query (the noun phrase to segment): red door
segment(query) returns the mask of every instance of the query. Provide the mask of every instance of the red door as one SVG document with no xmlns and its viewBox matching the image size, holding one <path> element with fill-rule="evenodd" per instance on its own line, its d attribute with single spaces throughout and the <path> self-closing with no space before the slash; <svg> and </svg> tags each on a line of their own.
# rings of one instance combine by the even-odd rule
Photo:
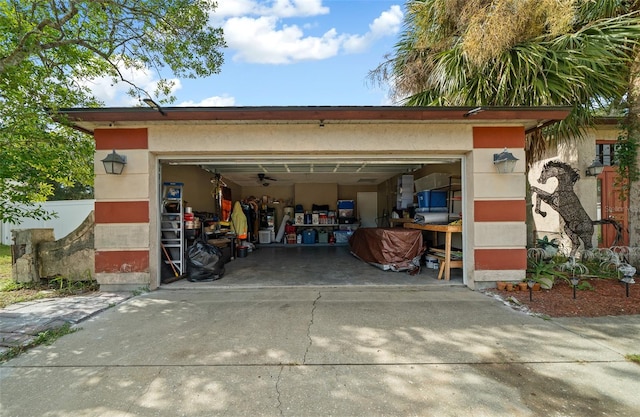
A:
<svg viewBox="0 0 640 417">
<path fill-rule="evenodd" d="M 601 234 L 598 246 L 606 248 L 613 246 L 629 246 L 628 223 L 628 200 L 620 201 L 620 195 L 621 191 L 620 187 L 615 185 L 616 172 L 615 167 L 605 166 L 604 170 L 598 177 L 601 188 L 601 218 L 615 220 L 622 225 L 623 229 L 622 241 L 615 243 L 616 235 L 616 231 L 613 225 L 601 225 Z"/>
</svg>

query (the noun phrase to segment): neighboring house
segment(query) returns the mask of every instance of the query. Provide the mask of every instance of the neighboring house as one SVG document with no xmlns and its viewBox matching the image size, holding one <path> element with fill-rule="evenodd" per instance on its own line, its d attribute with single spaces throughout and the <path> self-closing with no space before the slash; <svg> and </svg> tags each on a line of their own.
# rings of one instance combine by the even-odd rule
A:
<svg viewBox="0 0 640 417">
<path fill-rule="evenodd" d="M 272 196 L 290 204 L 329 204 L 335 209 L 335 200 L 357 200 L 361 194 L 374 195 L 372 213 L 389 213 L 398 202 L 398 178 L 409 173 L 417 179 L 433 173 L 448 173 L 461 178 L 460 200 L 455 208 L 462 216 L 463 281 L 470 288 L 492 287 L 498 279 L 516 281 L 525 278 L 527 235 L 526 177 L 524 144 L 526 132 L 563 119 L 569 114 L 569 108 L 423 108 L 401 107 L 339 107 L 164 108 L 161 112 L 145 108 L 66 109 L 61 111 L 78 128 L 94 136 L 96 143 L 95 166 L 95 274 L 103 290 L 134 289 L 143 286 L 157 288 L 161 283 L 162 258 L 160 217 L 163 181 L 177 181 L 185 184 L 183 197 L 195 212 L 215 212 L 212 181 L 220 177 L 228 186 L 235 201 L 253 196 Z M 101 161 L 113 150 L 127 157 L 123 175 L 106 175 Z M 499 174 L 494 165 L 494 155 L 506 149 L 519 159 L 513 173 Z M 583 171 L 594 155 L 586 155 L 576 160 L 576 167 Z M 275 179 L 265 188 L 259 172 Z"/>
</svg>

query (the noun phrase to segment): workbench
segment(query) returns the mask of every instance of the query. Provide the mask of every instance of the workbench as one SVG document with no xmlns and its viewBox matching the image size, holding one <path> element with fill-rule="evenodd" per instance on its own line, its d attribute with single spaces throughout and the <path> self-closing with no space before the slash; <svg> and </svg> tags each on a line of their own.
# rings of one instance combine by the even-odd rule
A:
<svg viewBox="0 0 640 417">
<path fill-rule="evenodd" d="M 450 268 L 463 268 L 463 260 L 451 260 L 451 242 L 453 233 L 462 233 L 462 225 L 450 225 L 428 224 L 421 224 L 403 221 L 402 223 L 404 228 L 414 229 L 426 231 L 430 231 L 434 233 L 434 242 L 437 242 L 437 233 L 445 233 L 445 249 L 428 248 L 430 252 L 434 253 L 434 256 L 438 257 L 440 261 L 440 265 L 438 279 L 442 279 L 443 274 L 444 272 L 444 280 L 450 280 Z M 393 220 L 402 220 L 400 219 L 390 219 Z"/>
</svg>

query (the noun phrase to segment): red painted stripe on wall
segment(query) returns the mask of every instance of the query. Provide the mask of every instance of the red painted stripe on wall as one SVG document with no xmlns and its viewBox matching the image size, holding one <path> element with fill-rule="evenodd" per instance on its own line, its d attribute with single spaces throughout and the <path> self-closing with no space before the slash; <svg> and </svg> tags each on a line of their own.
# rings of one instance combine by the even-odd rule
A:
<svg viewBox="0 0 640 417">
<path fill-rule="evenodd" d="M 474 201 L 474 220 L 478 222 L 489 222 L 512 221 L 526 221 L 526 204 L 525 200 L 483 200 L 481 201 Z"/>
<path fill-rule="evenodd" d="M 473 148 L 496 148 L 500 149 L 504 148 L 517 149 L 523 149 L 525 145 L 525 131 L 523 126 L 516 126 L 512 127 L 473 127 Z"/>
<path fill-rule="evenodd" d="M 149 201 L 123 201 L 121 202 L 96 202 L 94 206 L 96 224 L 103 223 L 149 223 Z"/>
<path fill-rule="evenodd" d="M 146 128 L 142 128 L 140 129 L 96 129 L 94 132 L 94 138 L 96 145 L 96 150 L 111 150 L 115 149 L 117 151 L 125 149 L 148 149 L 148 132 Z"/>
<path fill-rule="evenodd" d="M 520 249 L 475 249 L 474 252 L 475 263 L 474 268 L 477 270 L 525 270 L 527 267 L 527 263 L 526 248 Z"/>
<path fill-rule="evenodd" d="M 94 264 L 96 273 L 124 273 L 145 272 L 149 272 L 149 251 L 134 250 L 136 251 L 96 251 Z"/>
</svg>

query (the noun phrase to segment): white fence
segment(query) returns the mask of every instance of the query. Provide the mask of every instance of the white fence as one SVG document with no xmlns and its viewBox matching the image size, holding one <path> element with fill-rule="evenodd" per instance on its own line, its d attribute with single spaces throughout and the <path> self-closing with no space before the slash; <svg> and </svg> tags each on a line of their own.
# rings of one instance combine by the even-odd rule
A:
<svg viewBox="0 0 640 417">
<path fill-rule="evenodd" d="M 19 224 L 14 224 L 4 223 L 0 224 L 1 239 L 1 243 L 5 245 L 13 245 L 11 231 L 15 229 L 48 228 L 54 229 L 54 233 L 55 239 L 59 239 L 65 236 L 77 228 L 86 218 L 94 208 L 95 200 L 91 200 L 79 200 L 53 201 L 42 203 L 42 207 L 47 211 L 57 213 L 57 216 L 49 220 L 38 220 L 27 218 L 22 219 Z"/>
</svg>

